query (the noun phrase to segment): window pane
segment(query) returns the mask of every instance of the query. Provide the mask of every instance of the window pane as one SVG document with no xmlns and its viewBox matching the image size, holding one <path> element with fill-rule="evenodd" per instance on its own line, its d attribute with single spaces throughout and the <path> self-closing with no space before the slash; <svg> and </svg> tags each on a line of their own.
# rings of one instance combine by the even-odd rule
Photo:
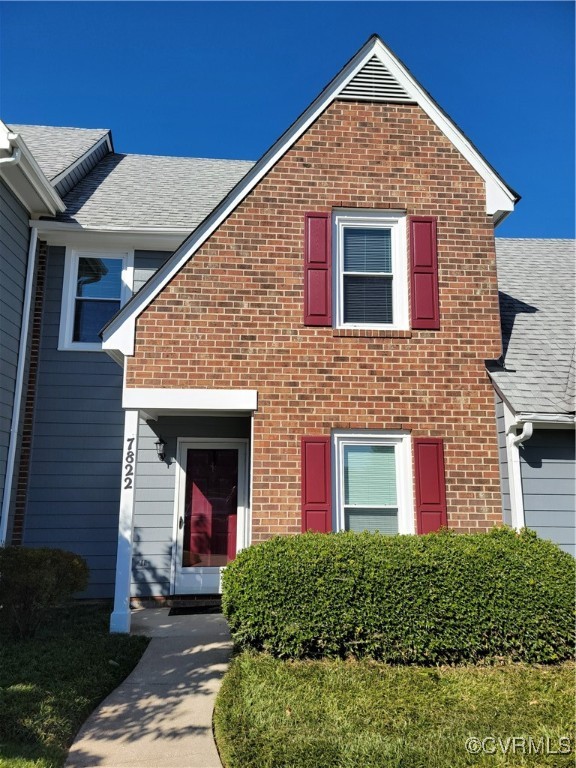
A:
<svg viewBox="0 0 576 768">
<path fill-rule="evenodd" d="M 120 307 L 120 301 L 100 301 L 76 299 L 73 337 L 73 341 L 78 342 L 102 342 L 98 334 L 106 324 L 117 311 Z"/>
<path fill-rule="evenodd" d="M 121 299 L 121 276 L 123 263 L 121 258 L 111 259 L 101 258 L 80 258 L 78 266 L 77 287 L 77 296 L 84 298 L 115 299 Z"/>
<path fill-rule="evenodd" d="M 345 445 L 344 450 L 344 501 L 345 505 L 370 506 L 393 505 L 397 504 L 395 462 L 395 450 L 393 446 L 371 445 Z"/>
<path fill-rule="evenodd" d="M 344 276 L 344 323 L 393 323 L 392 293 L 392 278 L 380 277 Z"/>
<path fill-rule="evenodd" d="M 380 510 L 356 508 L 352 509 L 345 509 L 345 529 L 350 531 L 361 532 L 366 531 L 373 532 L 378 531 L 383 534 L 393 535 L 398 533 L 398 513 L 397 509 L 392 509 Z"/>
<path fill-rule="evenodd" d="M 392 272 L 391 229 L 357 228 L 344 228 L 344 271 L 365 272 Z"/>
</svg>

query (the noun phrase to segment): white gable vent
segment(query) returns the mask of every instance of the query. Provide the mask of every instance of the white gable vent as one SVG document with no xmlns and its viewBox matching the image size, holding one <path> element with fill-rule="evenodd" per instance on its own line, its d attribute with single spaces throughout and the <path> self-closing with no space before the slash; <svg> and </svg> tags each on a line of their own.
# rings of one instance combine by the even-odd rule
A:
<svg viewBox="0 0 576 768">
<path fill-rule="evenodd" d="M 414 100 L 391 74 L 378 57 L 373 56 L 366 64 L 352 79 L 338 95 L 338 98 L 361 100 L 396 102 L 413 102 Z"/>
</svg>

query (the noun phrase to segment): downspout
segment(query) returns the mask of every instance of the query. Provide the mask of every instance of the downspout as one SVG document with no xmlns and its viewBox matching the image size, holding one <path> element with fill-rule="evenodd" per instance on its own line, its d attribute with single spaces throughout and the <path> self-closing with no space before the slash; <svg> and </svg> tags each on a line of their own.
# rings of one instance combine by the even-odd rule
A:
<svg viewBox="0 0 576 768">
<path fill-rule="evenodd" d="M 509 466 L 509 474 L 512 520 L 513 527 L 518 531 L 525 527 L 525 522 L 524 505 L 520 464 L 519 446 L 531 438 L 533 433 L 533 422 L 524 422 L 522 432 L 518 435 L 515 434 L 515 429 L 520 425 L 517 423 L 512 424 L 508 429 L 506 435 L 507 451 Z"/>
<path fill-rule="evenodd" d="M 32 227 L 31 231 L 28 255 L 28 263 L 22 317 L 22 324 L 19 343 L 18 360 L 15 384 L 13 409 L 6 468 L 5 481 L 0 518 L 0 546 L 6 546 L 9 513 L 16 455 L 24 378 L 26 363 L 26 354 L 35 270 L 37 239 L 37 227 Z M 21 151 L 16 149 L 14 154 Z M 12 157 L 5 160 L 13 160 Z"/>
</svg>

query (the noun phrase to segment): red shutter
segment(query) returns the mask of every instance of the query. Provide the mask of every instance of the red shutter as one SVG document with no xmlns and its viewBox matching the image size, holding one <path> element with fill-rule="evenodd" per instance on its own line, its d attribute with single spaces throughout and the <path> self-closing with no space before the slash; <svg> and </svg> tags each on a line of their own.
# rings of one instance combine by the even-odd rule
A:
<svg viewBox="0 0 576 768">
<path fill-rule="evenodd" d="M 411 288 L 412 329 L 440 329 L 438 284 L 437 243 L 437 226 L 435 217 L 429 217 L 411 216 L 410 221 Z"/>
<path fill-rule="evenodd" d="M 331 236 L 331 213 L 305 213 L 305 264 L 304 287 L 304 324 L 311 326 L 332 326 L 332 319 Z"/>
<path fill-rule="evenodd" d="M 332 531 L 330 469 L 330 437 L 315 436 L 302 438 L 301 452 L 302 460 L 301 470 L 302 484 L 302 533 L 311 530 L 321 532 L 328 532 Z"/>
<path fill-rule="evenodd" d="M 415 475 L 417 514 L 417 533 L 423 534 L 435 531 L 447 524 L 446 498 L 443 441 L 439 438 L 413 438 L 415 465 Z"/>
</svg>

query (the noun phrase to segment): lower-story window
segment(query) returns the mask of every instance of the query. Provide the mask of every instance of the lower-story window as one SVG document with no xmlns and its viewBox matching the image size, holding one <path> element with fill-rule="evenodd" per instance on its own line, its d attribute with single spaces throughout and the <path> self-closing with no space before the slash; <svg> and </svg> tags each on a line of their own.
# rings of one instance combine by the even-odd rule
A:
<svg viewBox="0 0 576 768">
<path fill-rule="evenodd" d="M 411 453 L 409 433 L 399 432 L 336 432 L 333 438 L 334 492 L 336 529 L 341 530 L 380 532 L 391 535 L 398 533 L 414 533 L 414 519 L 411 478 Z"/>
</svg>

